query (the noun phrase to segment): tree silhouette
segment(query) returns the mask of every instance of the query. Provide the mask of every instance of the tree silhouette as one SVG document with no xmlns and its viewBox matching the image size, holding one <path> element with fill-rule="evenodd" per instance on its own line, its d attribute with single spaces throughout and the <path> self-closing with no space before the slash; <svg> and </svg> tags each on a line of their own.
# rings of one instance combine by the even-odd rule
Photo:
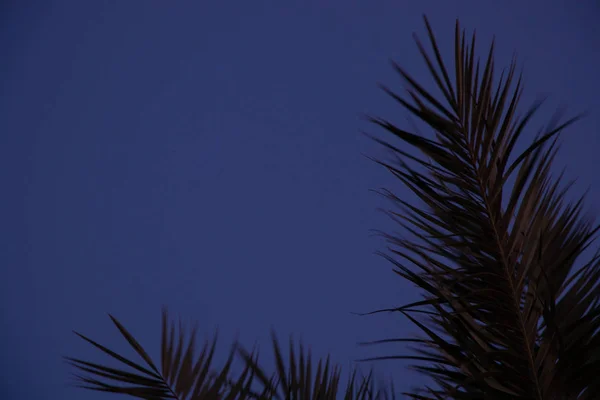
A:
<svg viewBox="0 0 600 400">
<path fill-rule="evenodd" d="M 600 399 L 599 283 L 600 267 L 598 252 L 577 269 L 576 262 L 591 243 L 599 227 L 582 214 L 583 196 L 573 203 L 565 199 L 572 182 L 563 183 L 562 174 L 553 178 L 550 169 L 557 151 L 559 132 L 579 117 L 560 123 L 556 116 L 541 130 L 523 152 L 516 153 L 516 144 L 542 103 L 536 103 L 519 116 L 518 105 L 522 90 L 521 76 L 517 77 L 515 59 L 495 84 L 494 51 L 493 42 L 483 64 L 475 55 L 475 35 L 468 42 L 457 21 L 455 31 L 454 75 L 444 64 L 430 25 L 424 18 L 434 56 L 429 55 L 417 37 L 416 42 L 441 96 L 430 94 L 399 65 L 392 64 L 407 84 L 407 96 L 401 96 L 384 86 L 383 90 L 433 131 L 434 139 L 402 129 L 383 119 L 368 117 L 369 121 L 388 132 L 404 146 L 372 137 L 394 155 L 394 162 L 377 161 L 420 198 L 420 205 L 411 204 L 386 189 L 379 191 L 396 206 L 387 213 L 410 234 L 406 238 L 381 232 L 389 244 L 388 251 L 380 254 L 394 264 L 394 272 L 422 289 L 422 300 L 397 308 L 374 311 L 400 313 L 421 329 L 424 338 L 391 338 L 370 343 L 406 342 L 418 345 L 413 354 L 375 357 L 368 360 L 409 359 L 419 362 L 413 367 L 432 378 L 437 385 L 404 395 L 416 399 Z M 216 371 L 210 367 L 215 347 L 206 342 L 200 356 L 195 356 L 193 339 L 186 345 L 182 329 L 177 336 L 164 310 L 160 370 L 125 328 L 112 316 L 115 325 L 148 366 L 142 367 L 78 333 L 83 339 L 131 368 L 131 372 L 67 357 L 77 369 L 89 375 L 77 375 L 82 387 L 150 399 L 244 399 L 248 398 L 331 399 L 343 394 L 346 399 L 388 397 L 388 390 L 377 390 L 370 375 L 359 379 L 354 372 L 344 391 L 338 390 L 339 369 L 323 359 L 315 367 L 302 346 L 297 354 L 291 342 L 287 367 L 274 334 L 273 339 L 277 370 L 270 376 L 258 365 L 257 354 L 235 344 L 225 367 Z M 238 378 L 230 378 L 230 365 L 236 354 L 244 360 L 246 368 Z"/>
</svg>

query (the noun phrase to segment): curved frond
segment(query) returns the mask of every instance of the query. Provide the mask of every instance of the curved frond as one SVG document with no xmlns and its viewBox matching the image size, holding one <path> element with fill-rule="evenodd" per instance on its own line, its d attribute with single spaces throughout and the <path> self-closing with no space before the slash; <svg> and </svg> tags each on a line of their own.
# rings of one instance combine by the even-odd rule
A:
<svg viewBox="0 0 600 400">
<path fill-rule="evenodd" d="M 137 398 L 159 400 L 172 398 L 180 400 L 191 399 L 197 400 L 212 399 L 218 400 L 244 398 L 252 379 L 249 369 L 245 369 L 237 381 L 233 381 L 228 377 L 235 352 L 233 347 L 225 366 L 218 372 L 213 371 L 211 366 L 216 344 L 216 335 L 211 344 L 206 341 L 198 357 L 195 348 L 195 328 L 192 332 L 189 341 L 185 341 L 185 330 L 180 322 L 178 332 L 176 332 L 174 323 L 169 324 L 167 311 L 163 309 L 162 318 L 161 367 L 160 371 L 142 347 L 117 319 L 110 315 L 111 320 L 129 344 L 143 360 L 147 366 L 141 365 L 76 332 L 78 336 L 119 362 L 129 369 L 119 369 L 70 357 L 65 357 L 68 362 L 86 375 L 75 374 L 78 381 L 78 387 L 103 392 L 126 394 Z"/>
<path fill-rule="evenodd" d="M 357 400 L 394 399 L 393 386 L 389 392 L 384 385 L 374 385 L 371 373 L 366 377 L 358 378 L 356 369 L 352 372 L 344 391 L 340 391 L 339 384 L 341 370 L 339 366 L 331 364 L 329 356 L 324 360 L 318 360 L 315 371 L 310 350 L 306 352 L 301 342 L 299 346 L 299 353 L 295 351 L 293 342 L 290 337 L 289 345 L 288 362 L 286 363 L 278 341 L 274 332 L 272 332 L 272 340 L 275 358 L 276 372 L 269 378 L 250 353 L 239 346 L 239 352 L 246 364 L 254 372 L 261 386 L 262 394 L 255 397 L 263 399 L 291 399 L 334 400 L 339 398 L 343 393 L 343 398 L 347 400 Z"/>
<path fill-rule="evenodd" d="M 440 99 L 430 93 L 397 64 L 392 65 L 406 82 L 406 97 L 384 87 L 385 91 L 406 110 L 426 124 L 434 134 L 435 140 L 404 130 L 381 117 L 368 119 L 406 145 L 402 146 L 378 139 L 396 158 L 395 162 L 376 161 L 386 168 L 421 200 L 422 206 L 413 205 L 384 190 L 380 192 L 398 206 L 387 213 L 413 237 L 383 234 L 389 244 L 389 252 L 383 256 L 394 264 L 396 273 L 423 289 L 425 298 L 421 303 L 389 310 L 401 313 L 419 327 L 426 336 L 420 343 L 418 355 L 397 357 L 425 361 L 429 364 L 415 368 L 434 379 L 440 388 L 409 394 L 412 398 L 495 399 L 600 399 L 597 371 L 600 364 L 600 322 L 599 285 L 600 263 L 597 256 L 578 270 L 575 265 L 599 228 L 582 215 L 582 197 L 574 203 L 566 202 L 568 186 L 550 172 L 558 146 L 557 138 L 562 129 L 576 121 L 577 117 L 561 123 L 555 117 L 522 152 L 517 152 L 517 143 L 542 103 L 536 103 L 520 117 L 518 111 L 522 87 L 521 77 L 516 75 L 515 59 L 496 83 L 493 42 L 483 65 L 475 54 L 475 34 L 468 43 L 457 21 L 455 32 L 454 75 L 444 63 L 430 25 L 424 18 L 435 57 L 430 57 L 418 39 L 417 44 L 431 75 L 442 95 Z M 418 307 L 425 307 L 430 315 L 426 321 L 415 318 Z"/>
</svg>

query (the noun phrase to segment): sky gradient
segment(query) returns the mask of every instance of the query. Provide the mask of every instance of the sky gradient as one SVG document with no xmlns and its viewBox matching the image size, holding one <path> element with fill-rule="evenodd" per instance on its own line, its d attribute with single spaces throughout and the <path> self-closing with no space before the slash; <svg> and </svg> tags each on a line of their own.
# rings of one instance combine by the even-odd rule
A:
<svg viewBox="0 0 600 400">
<path fill-rule="evenodd" d="M 551 95 L 540 115 L 539 124 L 550 118 L 556 106 L 567 106 L 567 115 L 587 110 L 589 116 L 566 131 L 555 169 L 567 165 L 567 178 L 579 177 L 574 194 L 590 188 L 587 204 L 597 213 L 600 202 L 599 174 L 600 70 L 600 8 L 591 1 L 300 1 L 117 1 L 37 1 L 4 3 L 1 9 L 0 44 L 4 55 L 0 68 L 0 177 L 4 190 L 0 200 L 3 277 L 0 281 L 1 317 L 1 399 L 105 399 L 111 396 L 68 388 L 70 368 L 61 361 L 63 354 L 100 362 L 104 357 L 70 332 L 74 329 L 116 350 L 129 350 L 105 313 L 114 314 L 158 360 L 161 305 L 188 321 L 198 321 L 201 338 L 220 330 L 219 363 L 237 333 L 245 346 L 260 345 L 265 367 L 272 367 L 268 330 L 273 327 L 283 341 L 292 333 L 321 357 L 329 353 L 348 373 L 351 360 L 368 356 L 403 353 L 402 346 L 358 348 L 355 342 L 416 334 L 409 322 L 396 315 L 361 317 L 350 315 L 418 300 L 418 291 L 392 274 L 390 264 L 372 253 L 383 248 L 382 240 L 370 236 L 370 229 L 394 230 L 394 226 L 375 209 L 389 204 L 368 190 L 385 186 L 408 199 L 414 198 L 382 169 L 361 154 L 384 157 L 386 153 L 359 132 L 380 132 L 359 118 L 365 112 L 406 124 L 406 114 L 376 86 L 379 81 L 400 91 L 403 84 L 388 62 L 391 57 L 428 88 L 432 84 L 411 35 L 425 36 L 422 14 L 427 14 L 446 56 L 451 55 L 455 17 L 470 32 L 477 29 L 479 54 L 484 54 L 495 33 L 498 66 L 508 66 L 514 50 L 524 68 L 525 91 L 522 108 L 541 95 Z M 425 381 L 398 362 L 381 362 L 376 369 L 384 376 L 392 375 L 398 391 Z"/>
</svg>

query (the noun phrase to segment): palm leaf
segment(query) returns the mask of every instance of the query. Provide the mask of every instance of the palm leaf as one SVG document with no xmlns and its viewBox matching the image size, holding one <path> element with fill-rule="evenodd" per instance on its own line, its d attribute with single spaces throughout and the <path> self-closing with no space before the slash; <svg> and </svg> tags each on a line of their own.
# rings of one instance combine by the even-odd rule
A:
<svg viewBox="0 0 600 400">
<path fill-rule="evenodd" d="M 110 316 L 111 320 L 129 344 L 144 361 L 147 368 L 122 356 L 79 333 L 74 332 L 81 338 L 133 371 L 129 371 L 70 357 L 65 357 L 70 364 L 87 375 L 75 375 L 78 381 L 78 387 L 98 391 L 124 394 L 143 399 L 229 399 L 244 398 L 252 379 L 249 369 L 244 370 L 237 381 L 229 379 L 229 373 L 235 351 L 233 347 L 230 356 L 225 365 L 218 373 L 210 368 L 216 345 L 216 336 L 210 345 L 206 341 L 199 356 L 195 355 L 195 329 L 186 345 L 185 330 L 180 322 L 178 334 L 176 334 L 174 323 L 169 324 L 167 310 L 162 309 L 161 369 L 160 373 L 152 360 L 143 348 L 116 318 Z"/>
<path fill-rule="evenodd" d="M 252 396 L 261 399 L 274 399 L 307 400 L 311 399 L 320 400 L 336 399 L 343 394 L 345 400 L 365 400 L 394 398 L 392 384 L 388 392 L 384 384 L 375 385 L 371 373 L 367 377 L 357 378 L 357 370 L 352 371 L 344 392 L 340 391 L 339 384 L 341 370 L 339 366 L 331 364 L 329 356 L 324 360 L 319 360 L 314 373 L 310 349 L 306 352 L 301 342 L 299 346 L 299 354 L 295 351 L 293 342 L 290 338 L 289 347 L 289 356 L 287 368 L 276 334 L 272 331 L 272 341 L 274 352 L 276 372 L 269 377 L 265 371 L 261 368 L 252 354 L 240 347 L 238 349 L 248 368 L 252 369 L 261 385 L 262 394 Z"/>
<path fill-rule="evenodd" d="M 455 31 L 454 79 L 452 83 L 431 28 L 425 17 L 429 39 L 435 55 L 435 64 L 417 38 L 417 44 L 429 71 L 443 98 L 436 98 L 397 64 L 392 65 L 406 82 L 408 97 L 403 97 L 384 86 L 386 93 L 431 129 L 435 136 L 433 140 L 403 129 L 384 119 L 369 117 L 370 121 L 407 145 L 402 147 L 377 138 L 396 158 L 395 162 L 378 161 L 421 199 L 422 206 L 410 204 L 386 190 L 379 191 L 398 207 L 387 211 L 413 238 L 381 233 L 389 244 L 388 253 L 382 255 L 393 263 L 397 274 L 423 289 L 424 301 L 381 311 L 399 312 L 419 327 L 428 339 L 418 339 L 417 355 L 385 356 L 370 359 L 401 358 L 424 361 L 430 365 L 415 365 L 418 370 L 434 379 L 438 387 L 407 395 L 416 399 L 452 398 L 457 399 L 600 399 L 600 384 L 596 378 L 600 365 L 600 309 L 599 294 L 600 260 L 595 257 L 578 269 L 574 266 L 599 228 L 582 215 L 582 197 L 575 203 L 566 201 L 569 184 L 551 175 L 551 167 L 558 148 L 558 134 L 579 117 L 560 123 L 555 117 L 520 154 L 515 147 L 542 103 L 536 103 L 520 117 L 516 115 L 523 86 L 520 76 L 514 86 L 516 65 L 515 59 L 496 85 L 493 42 L 482 69 L 475 53 L 475 34 L 469 46 L 457 20 Z M 416 318 L 417 307 L 424 307 L 429 316 L 425 322 Z M 419 150 L 422 156 L 416 156 L 407 147 Z M 511 189 L 507 183 L 511 176 L 515 181 Z"/>
</svg>

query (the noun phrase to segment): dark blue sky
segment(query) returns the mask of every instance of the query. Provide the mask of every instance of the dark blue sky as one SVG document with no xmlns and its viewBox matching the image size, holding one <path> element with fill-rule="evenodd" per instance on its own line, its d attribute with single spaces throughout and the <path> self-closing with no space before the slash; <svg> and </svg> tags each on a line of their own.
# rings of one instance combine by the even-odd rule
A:
<svg viewBox="0 0 600 400">
<path fill-rule="evenodd" d="M 371 253 L 384 245 L 369 235 L 369 228 L 394 229 L 375 208 L 388 204 L 367 189 L 387 186 L 412 199 L 388 174 L 360 154 L 386 155 L 358 132 L 373 129 L 358 117 L 363 111 L 404 123 L 406 114 L 375 86 L 380 81 L 400 90 L 401 82 L 387 62 L 391 56 L 419 79 L 431 83 L 410 34 L 415 31 L 425 38 L 421 13 L 427 13 L 447 55 L 451 54 L 455 17 L 468 29 L 477 29 L 480 51 L 496 33 L 499 65 L 507 65 L 514 49 L 525 67 L 526 92 L 523 107 L 540 95 L 552 95 L 541 116 L 548 119 L 556 106 L 567 105 L 570 112 L 589 111 L 589 117 L 567 131 L 557 166 L 568 165 L 568 177 L 579 176 L 578 192 L 591 185 L 589 203 L 596 211 L 600 198 L 600 180 L 598 173 L 600 32 L 597 22 L 600 10 L 592 1 L 268 1 L 113 1 L 45 1 L 5 3 L 2 8 L 0 82 L 1 220 L 3 278 L 0 282 L 2 395 L 8 399 L 103 399 L 111 396 L 69 389 L 69 368 L 60 361 L 63 354 L 103 361 L 99 353 L 70 333 L 73 328 L 117 350 L 128 349 L 105 313 L 115 314 L 153 355 L 159 350 L 160 306 L 165 303 L 175 315 L 199 322 L 200 333 L 207 336 L 220 327 L 221 362 L 236 332 L 247 347 L 259 342 L 266 366 L 270 366 L 269 330 L 272 325 L 283 340 L 292 332 L 321 356 L 329 352 L 347 371 L 353 358 L 403 352 L 402 347 L 356 348 L 357 341 L 412 334 L 417 330 L 398 316 L 357 317 L 350 314 L 417 300 L 417 291 L 390 272 L 391 265 Z M 423 381 L 397 363 L 378 363 L 378 371 L 393 375 L 398 390 Z"/>
</svg>

